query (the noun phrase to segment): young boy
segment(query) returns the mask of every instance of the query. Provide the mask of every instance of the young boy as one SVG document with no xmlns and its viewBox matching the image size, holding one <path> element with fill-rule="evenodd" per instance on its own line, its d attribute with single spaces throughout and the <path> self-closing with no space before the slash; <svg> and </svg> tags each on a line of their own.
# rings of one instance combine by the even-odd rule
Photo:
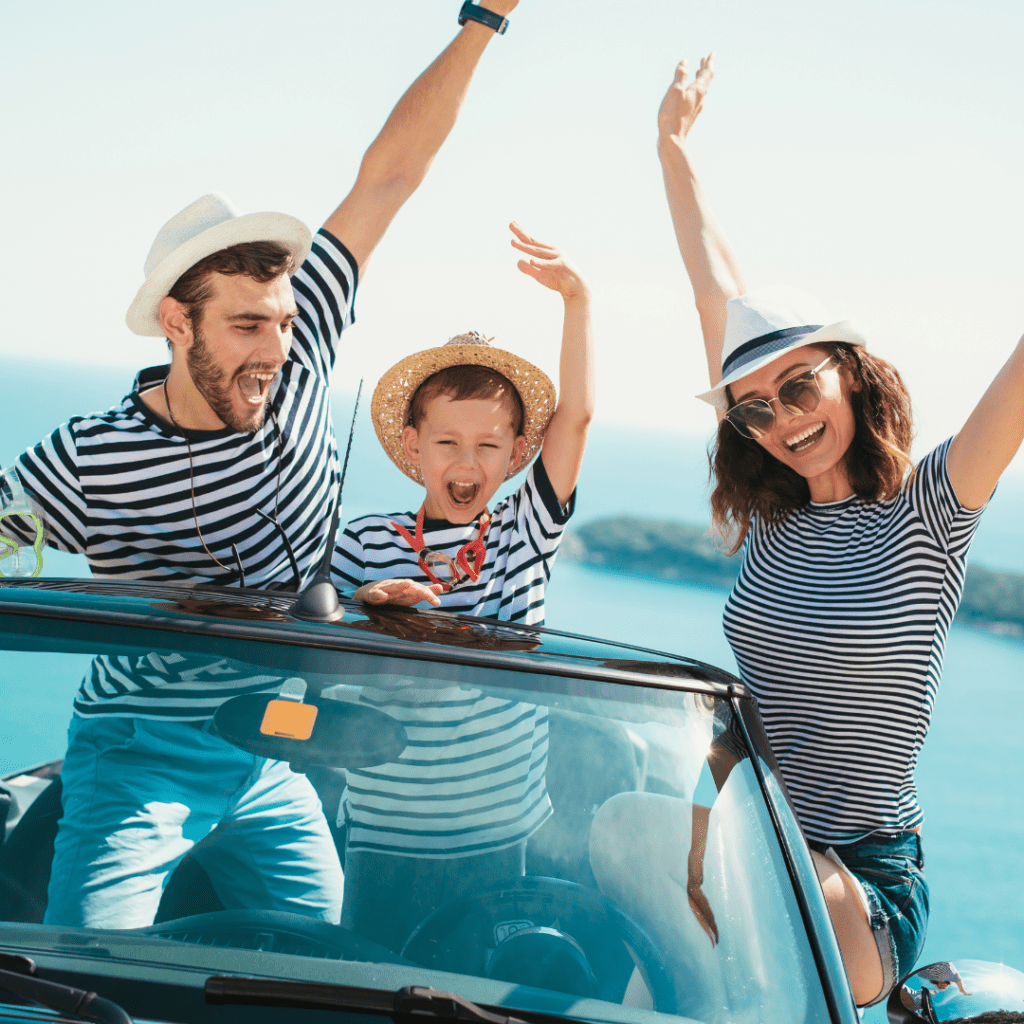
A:
<svg viewBox="0 0 1024 1024">
<path fill-rule="evenodd" d="M 425 500 L 418 512 L 365 516 L 350 523 L 336 549 L 332 565 L 337 585 L 357 586 L 356 597 L 372 604 L 413 605 L 424 601 L 442 608 L 526 624 L 543 624 L 545 588 L 565 524 L 571 514 L 594 401 L 593 350 L 589 292 L 578 273 L 556 248 L 539 243 L 512 223 L 513 245 L 531 258 L 518 261 L 520 270 L 563 296 L 565 310 L 557 408 L 552 383 L 539 369 L 474 334 L 457 336 L 446 345 L 407 357 L 382 377 L 372 400 L 372 416 L 381 443 L 399 469 L 425 486 Z M 342 924 L 399 951 L 410 930 L 436 906 L 463 893 L 524 874 L 526 840 L 552 813 L 543 776 L 547 757 L 547 709 L 500 699 L 440 678 L 432 686 L 418 680 L 404 686 L 364 688 L 360 698 L 401 720 L 410 744 L 394 764 L 350 771 L 341 810 L 348 825 Z M 524 469 L 539 449 L 520 489 L 488 511 L 489 502 L 502 482 Z"/>
</svg>

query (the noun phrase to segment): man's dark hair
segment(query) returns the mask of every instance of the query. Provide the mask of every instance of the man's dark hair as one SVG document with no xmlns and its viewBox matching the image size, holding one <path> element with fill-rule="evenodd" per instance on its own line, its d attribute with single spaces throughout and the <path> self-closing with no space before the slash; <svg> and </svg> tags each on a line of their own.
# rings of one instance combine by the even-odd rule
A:
<svg viewBox="0 0 1024 1024">
<path fill-rule="evenodd" d="M 201 323 L 204 306 L 213 293 L 212 274 L 245 275 L 261 283 L 267 283 L 292 270 L 294 262 L 293 254 L 281 244 L 270 240 L 240 243 L 218 251 L 202 259 L 186 271 L 175 283 L 168 295 L 185 305 L 185 311 L 194 331 Z"/>
<path fill-rule="evenodd" d="M 522 435 L 525 421 L 524 407 L 519 392 L 505 376 L 490 368 L 473 364 L 461 364 L 446 368 L 435 373 L 422 382 L 416 390 L 410 403 L 407 425 L 418 428 L 424 418 L 427 404 L 435 398 L 444 395 L 453 401 L 500 398 L 510 418 L 514 435 Z"/>
</svg>

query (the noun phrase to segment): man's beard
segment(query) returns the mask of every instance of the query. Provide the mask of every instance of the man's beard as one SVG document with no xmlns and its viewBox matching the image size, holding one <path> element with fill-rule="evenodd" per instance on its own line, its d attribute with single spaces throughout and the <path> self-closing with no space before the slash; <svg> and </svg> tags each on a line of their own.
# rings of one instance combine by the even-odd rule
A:
<svg viewBox="0 0 1024 1024">
<path fill-rule="evenodd" d="M 190 375 L 195 386 L 221 421 L 237 432 L 249 433 L 260 429 L 263 423 L 267 402 L 254 407 L 247 414 L 238 412 L 232 401 L 232 394 L 238 387 L 238 379 L 243 373 L 270 372 L 261 362 L 250 362 L 242 365 L 230 379 L 214 362 L 198 323 L 193 327 L 193 343 L 187 351 L 186 360 Z M 269 401 L 269 383 L 267 389 Z"/>
</svg>

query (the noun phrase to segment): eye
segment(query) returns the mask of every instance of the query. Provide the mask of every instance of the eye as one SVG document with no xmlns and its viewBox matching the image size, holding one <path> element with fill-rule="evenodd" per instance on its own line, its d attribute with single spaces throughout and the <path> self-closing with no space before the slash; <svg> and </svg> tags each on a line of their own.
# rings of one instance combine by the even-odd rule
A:
<svg viewBox="0 0 1024 1024">
<path fill-rule="evenodd" d="M 253 324 L 249 325 L 237 325 L 237 329 L 245 333 L 254 333 L 258 328 L 258 324 Z"/>
</svg>

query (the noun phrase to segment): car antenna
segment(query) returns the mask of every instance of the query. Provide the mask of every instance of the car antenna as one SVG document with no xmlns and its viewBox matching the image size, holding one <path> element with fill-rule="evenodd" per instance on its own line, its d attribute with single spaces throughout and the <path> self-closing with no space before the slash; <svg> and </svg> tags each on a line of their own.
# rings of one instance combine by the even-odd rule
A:
<svg viewBox="0 0 1024 1024">
<path fill-rule="evenodd" d="M 343 616 L 336 589 L 331 581 L 331 564 L 336 542 L 336 537 L 342 505 L 343 488 L 351 450 L 363 382 L 361 377 L 356 395 L 351 426 L 338 491 L 337 500 L 326 536 L 327 545 L 318 571 L 289 610 L 293 617 L 308 621 L 321 622 L 335 621 Z"/>
</svg>

